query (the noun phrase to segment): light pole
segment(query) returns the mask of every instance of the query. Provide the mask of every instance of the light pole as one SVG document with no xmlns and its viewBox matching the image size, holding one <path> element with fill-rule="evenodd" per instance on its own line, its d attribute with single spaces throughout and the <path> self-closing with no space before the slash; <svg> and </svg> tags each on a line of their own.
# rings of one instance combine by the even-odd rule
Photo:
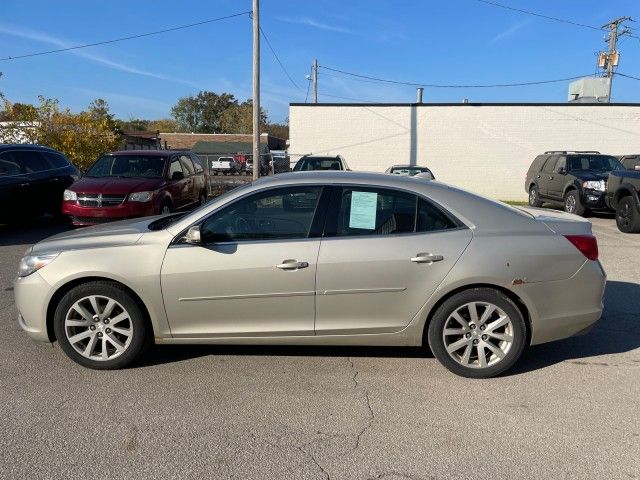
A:
<svg viewBox="0 0 640 480">
<path fill-rule="evenodd" d="M 253 179 L 255 181 L 260 176 L 260 35 L 259 12 L 259 0 L 253 0 L 253 9 L 252 13 L 253 29 L 253 97 L 252 101 L 253 111 Z"/>
</svg>

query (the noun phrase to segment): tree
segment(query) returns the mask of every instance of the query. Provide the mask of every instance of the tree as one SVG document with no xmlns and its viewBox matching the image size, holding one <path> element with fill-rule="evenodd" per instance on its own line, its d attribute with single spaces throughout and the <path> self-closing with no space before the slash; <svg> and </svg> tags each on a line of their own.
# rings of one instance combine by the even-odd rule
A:
<svg viewBox="0 0 640 480">
<path fill-rule="evenodd" d="M 270 135 L 279 138 L 286 141 L 289 137 L 289 130 L 288 119 L 283 123 L 269 123 L 265 126 L 264 130 Z"/>
<path fill-rule="evenodd" d="M 118 120 L 118 129 L 122 131 L 137 131 L 135 132 L 143 131 L 147 131 L 147 128 L 150 122 L 149 120 L 133 118 L 133 117 L 126 121 Z"/>
<path fill-rule="evenodd" d="M 251 134 L 253 130 L 253 107 L 252 100 L 250 99 L 240 104 L 234 105 L 223 112 L 220 122 L 220 127 L 221 133 L 228 133 Z M 261 129 L 263 132 L 267 125 L 267 114 L 265 110 L 261 108 L 260 117 Z"/>
<path fill-rule="evenodd" d="M 181 97 L 171 111 L 172 115 L 177 122 L 182 131 L 202 133 L 219 133 L 221 117 L 224 111 L 233 106 L 237 105 L 237 101 L 233 95 L 228 93 L 217 94 L 209 91 L 200 91 L 197 96 Z"/>
<path fill-rule="evenodd" d="M 39 96 L 39 105 L 16 108 L 14 104 L 10 109 L 5 104 L 5 111 L 9 110 L 12 133 L 12 137 L 18 141 L 43 144 L 62 152 L 79 168 L 85 168 L 91 165 L 101 154 L 118 148 L 120 140 L 116 133 L 116 123 L 109 111 L 108 105 L 103 99 L 98 99 L 91 103 L 86 110 L 76 113 L 71 112 L 68 108 L 60 109 L 58 100 Z"/>
<path fill-rule="evenodd" d="M 155 131 L 166 132 L 178 132 L 180 128 L 178 124 L 174 119 L 164 119 L 152 120 L 148 122 L 146 129 L 148 131 L 157 132 Z"/>
</svg>

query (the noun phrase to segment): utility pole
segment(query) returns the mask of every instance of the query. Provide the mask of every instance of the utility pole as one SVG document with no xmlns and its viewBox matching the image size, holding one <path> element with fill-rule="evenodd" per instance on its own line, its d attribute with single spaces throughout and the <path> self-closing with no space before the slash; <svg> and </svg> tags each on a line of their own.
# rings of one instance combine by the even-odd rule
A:
<svg viewBox="0 0 640 480">
<path fill-rule="evenodd" d="M 259 0 L 253 0 L 252 20 L 253 22 L 253 96 L 252 100 L 253 112 L 253 180 L 257 180 L 260 174 L 260 80 L 260 35 L 259 12 Z"/>
<path fill-rule="evenodd" d="M 313 85 L 314 103 L 318 103 L 318 63 L 317 59 L 314 59 L 313 68 L 313 73 L 312 77 L 313 79 Z"/>
<path fill-rule="evenodd" d="M 619 37 L 630 33 L 630 30 L 624 26 L 624 22 L 634 20 L 630 17 L 620 17 L 620 18 L 613 20 L 607 24 L 602 26 L 603 29 L 609 29 L 610 32 L 606 41 L 608 44 L 608 52 L 601 54 L 600 65 L 606 69 L 605 76 L 608 80 L 608 102 L 611 103 L 613 77 L 614 75 L 614 68 L 619 64 L 619 54 L 617 50 L 617 42 Z"/>
</svg>

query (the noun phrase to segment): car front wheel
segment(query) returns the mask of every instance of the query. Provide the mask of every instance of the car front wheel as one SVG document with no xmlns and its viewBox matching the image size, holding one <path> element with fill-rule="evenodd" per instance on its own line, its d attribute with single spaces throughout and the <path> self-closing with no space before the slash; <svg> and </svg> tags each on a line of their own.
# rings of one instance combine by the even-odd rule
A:
<svg viewBox="0 0 640 480">
<path fill-rule="evenodd" d="M 575 190 L 571 190 L 566 193 L 564 200 L 564 209 L 566 212 L 582 216 L 586 213 L 586 209 L 582 203 L 580 197 L 579 192 Z"/>
<path fill-rule="evenodd" d="M 96 281 L 80 285 L 72 289 L 62 299 L 55 310 L 54 327 L 56 337 L 63 351 L 74 361 L 86 367 L 97 369 L 116 369 L 126 367 L 139 358 L 148 344 L 149 332 L 144 315 L 137 303 L 126 290 L 116 283 Z"/>
<path fill-rule="evenodd" d="M 525 321 L 519 309 L 510 299 L 499 291 L 485 288 L 476 288 L 458 293 L 445 301 L 434 314 L 428 329 L 428 341 L 433 354 L 447 369 L 460 376 L 472 378 L 488 378 L 496 376 L 511 368 L 522 354 L 526 343 L 526 328 Z"/>
</svg>

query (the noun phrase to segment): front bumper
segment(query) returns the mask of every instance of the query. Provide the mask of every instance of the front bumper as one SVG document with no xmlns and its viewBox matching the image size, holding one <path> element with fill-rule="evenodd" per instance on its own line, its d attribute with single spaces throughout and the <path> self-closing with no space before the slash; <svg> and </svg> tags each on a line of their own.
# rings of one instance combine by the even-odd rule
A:
<svg viewBox="0 0 640 480">
<path fill-rule="evenodd" d="M 154 202 L 132 202 L 126 201 L 114 207 L 87 207 L 79 205 L 75 202 L 71 201 L 64 201 L 62 207 L 62 213 L 70 218 L 72 224 L 78 226 L 85 226 L 126 219 L 154 215 L 159 213 L 159 208 L 155 207 Z"/>
<path fill-rule="evenodd" d="M 558 281 L 523 284 L 522 291 L 535 307 L 536 311 L 532 318 L 532 331 L 531 344 L 534 345 L 562 339 L 588 332 L 600 318 L 604 307 L 603 300 L 606 281 L 606 275 L 599 261 L 587 261 L 571 278 Z"/>
<path fill-rule="evenodd" d="M 29 276 L 15 279 L 14 284 L 14 293 L 15 303 L 19 312 L 18 319 L 19 326 L 35 340 L 45 342 L 51 342 L 47 330 L 46 313 L 51 287 L 37 271 Z"/>
<path fill-rule="evenodd" d="M 589 208 L 597 210 L 600 209 L 609 209 L 605 202 L 606 196 L 606 192 L 598 191 L 599 190 L 584 189 L 582 196 L 582 200 L 584 205 Z"/>
</svg>

